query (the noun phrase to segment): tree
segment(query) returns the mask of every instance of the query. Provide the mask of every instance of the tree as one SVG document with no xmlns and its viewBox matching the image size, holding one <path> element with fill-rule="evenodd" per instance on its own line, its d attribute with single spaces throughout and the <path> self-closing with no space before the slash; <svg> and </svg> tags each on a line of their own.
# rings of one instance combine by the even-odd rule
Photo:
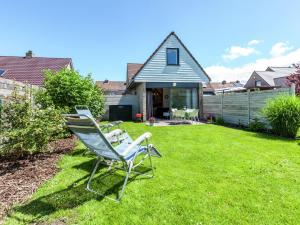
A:
<svg viewBox="0 0 300 225">
<path fill-rule="evenodd" d="M 294 73 L 287 77 L 287 83 L 290 87 L 293 84 L 295 84 L 295 90 L 297 95 L 300 95 L 300 64 L 296 65 L 293 66 L 295 66 L 297 70 Z"/>
<path fill-rule="evenodd" d="M 90 109 L 94 116 L 98 117 L 102 115 L 104 111 L 104 99 L 102 91 L 95 84 L 92 79 L 90 75 L 83 77 L 76 71 L 65 68 L 58 72 L 54 72 L 49 70 L 45 71 L 45 78 L 43 86 L 44 88 L 39 90 L 36 94 L 36 103 L 40 104 L 43 107 L 54 106 L 57 108 L 62 109 L 66 112 L 70 113 L 74 112 L 74 107 L 77 105 L 87 105 Z"/>
</svg>

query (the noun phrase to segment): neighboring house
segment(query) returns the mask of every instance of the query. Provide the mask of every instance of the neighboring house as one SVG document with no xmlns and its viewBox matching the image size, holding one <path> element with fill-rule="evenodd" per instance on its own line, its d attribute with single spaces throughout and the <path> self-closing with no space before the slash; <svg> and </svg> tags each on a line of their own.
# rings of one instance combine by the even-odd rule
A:
<svg viewBox="0 0 300 225">
<path fill-rule="evenodd" d="M 43 74 L 45 70 L 59 71 L 63 68 L 73 68 L 72 62 L 71 58 L 57 58 L 37 57 L 33 56 L 32 51 L 28 51 L 24 57 L 12 56 L 0 56 L 0 77 L 21 82 L 41 86 L 43 83 L 44 78 Z"/>
<path fill-rule="evenodd" d="M 129 95 L 134 95 L 136 98 L 132 97 L 132 104 L 137 104 L 138 112 L 143 114 L 143 119 L 145 120 L 152 116 L 157 117 L 161 117 L 164 112 L 169 112 L 173 108 L 181 109 L 184 108 L 199 108 L 202 113 L 202 103 L 203 89 L 210 80 L 208 75 L 174 32 L 171 32 L 151 55 L 143 64 L 131 63 L 127 63 L 126 89 L 125 92 Z M 99 81 L 98 84 L 100 84 L 106 93 L 113 93 L 115 90 L 108 84 L 112 81 L 109 81 L 107 86 L 104 81 Z M 109 110 L 110 106 L 108 100 L 106 106 Z M 103 88 L 103 86 L 111 88 L 110 90 Z M 120 110 L 119 115 L 123 114 Z"/>
<path fill-rule="evenodd" d="M 101 88 L 105 96 L 106 95 L 121 95 L 125 94 L 126 90 L 126 82 L 122 81 L 113 81 L 106 80 L 102 81 L 96 81 L 96 85 Z"/>
<path fill-rule="evenodd" d="M 254 71 L 247 82 L 244 87 L 248 89 L 259 88 L 264 89 L 269 88 L 273 88 L 288 87 L 286 78 L 290 75 L 296 72 L 297 69 L 294 67 L 269 67 L 264 71 Z"/>
<path fill-rule="evenodd" d="M 235 92 L 240 92 L 245 90 L 244 85 L 238 81 L 234 82 L 228 82 L 230 83 L 222 82 L 214 82 L 208 83 L 206 87 L 203 90 L 203 92 L 204 96 L 215 95 L 224 93 Z"/>
</svg>

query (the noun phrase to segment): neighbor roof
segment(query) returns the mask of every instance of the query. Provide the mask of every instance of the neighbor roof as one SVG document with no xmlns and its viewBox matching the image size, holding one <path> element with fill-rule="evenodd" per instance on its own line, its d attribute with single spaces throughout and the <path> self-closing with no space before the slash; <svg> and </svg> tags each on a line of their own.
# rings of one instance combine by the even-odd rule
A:
<svg viewBox="0 0 300 225">
<path fill-rule="evenodd" d="M 267 71 L 280 72 L 280 73 L 290 75 L 292 73 L 294 73 L 298 70 L 294 67 L 269 67 L 265 70 Z"/>
<path fill-rule="evenodd" d="M 126 89 L 126 83 L 123 81 L 110 81 L 106 80 L 104 81 L 96 81 L 96 85 L 101 88 L 104 92 L 117 91 L 125 91 Z"/>
<path fill-rule="evenodd" d="M 144 64 L 138 63 L 127 63 L 127 82 L 129 82 L 133 77 L 140 69 Z"/>
<path fill-rule="evenodd" d="M 293 72 L 288 73 L 284 73 L 276 71 L 254 71 L 254 72 L 267 82 L 270 86 L 281 86 L 282 82 L 278 83 L 277 84 L 276 80 L 279 81 L 278 77 L 279 78 L 284 78 L 290 75 Z M 282 81 L 282 79 L 280 80 Z"/>
<path fill-rule="evenodd" d="M 199 68 L 200 66 L 200 68 L 210 81 L 211 81 L 211 79 L 199 63 L 194 57 L 191 53 L 186 47 L 173 30 L 162 42 L 157 48 L 150 56 L 146 61 L 132 77 L 131 80 L 128 80 L 128 85 L 132 82 L 137 75 L 144 67 L 152 58 L 159 50 L 169 38 L 171 35 L 175 35 L 174 36 L 183 47 L 190 56 L 196 63 Z"/>
<path fill-rule="evenodd" d="M 1 77 L 8 79 L 24 82 L 34 85 L 42 85 L 44 80 L 43 71 L 48 69 L 54 71 L 58 71 L 63 68 L 70 65 L 72 69 L 72 62 L 71 58 L 57 58 L 35 57 L 29 57 L 7 56 L 0 56 L 0 66 L 1 70 L 6 70 Z"/>
</svg>

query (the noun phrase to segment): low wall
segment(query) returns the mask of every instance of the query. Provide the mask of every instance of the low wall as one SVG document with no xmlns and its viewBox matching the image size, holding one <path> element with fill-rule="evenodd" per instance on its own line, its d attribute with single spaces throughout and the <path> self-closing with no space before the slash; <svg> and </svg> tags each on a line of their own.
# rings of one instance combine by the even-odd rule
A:
<svg viewBox="0 0 300 225">
<path fill-rule="evenodd" d="M 108 120 L 109 118 L 109 106 L 112 105 L 132 105 L 132 118 L 134 118 L 135 114 L 139 112 L 139 103 L 137 95 L 125 94 L 127 95 L 106 95 L 105 98 L 105 113 L 102 118 L 104 120 Z"/>
<path fill-rule="evenodd" d="M 259 91 L 242 93 L 238 93 L 224 94 L 212 96 L 204 96 L 203 100 L 204 116 L 213 115 L 219 118 L 223 118 L 224 122 L 232 124 L 247 126 L 255 119 L 268 125 L 266 118 L 262 114 L 261 110 L 265 107 L 268 100 L 275 98 L 280 95 L 286 94 L 289 95 L 294 95 L 295 93 L 294 88 L 282 88 L 278 89 L 263 91 Z"/>
</svg>

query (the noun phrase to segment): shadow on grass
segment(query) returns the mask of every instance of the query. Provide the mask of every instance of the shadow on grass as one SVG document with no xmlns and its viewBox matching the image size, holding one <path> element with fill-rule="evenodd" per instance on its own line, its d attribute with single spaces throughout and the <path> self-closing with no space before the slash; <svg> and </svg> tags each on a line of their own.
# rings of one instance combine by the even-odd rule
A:
<svg viewBox="0 0 300 225">
<path fill-rule="evenodd" d="M 286 142 L 291 142 L 289 143 L 293 142 L 298 141 L 298 144 L 300 144 L 299 139 L 299 137 L 295 138 L 297 139 L 288 138 L 284 137 L 269 133 L 260 133 L 256 132 L 258 133 L 251 133 L 251 137 L 252 136 L 262 139 L 273 140 L 278 140 Z"/>
<path fill-rule="evenodd" d="M 66 210 L 75 208 L 91 200 L 96 200 L 101 201 L 105 198 L 101 195 L 97 195 L 86 190 L 86 184 L 89 174 L 88 174 L 75 181 L 71 185 L 64 189 L 38 198 L 31 201 L 24 205 L 15 207 L 8 217 L 27 223 L 33 223 L 43 219 L 43 218 L 61 210 Z M 104 195 L 110 195 L 110 197 L 117 198 L 124 181 L 125 176 L 120 172 L 112 172 L 107 170 L 107 167 L 101 167 L 98 171 L 92 182 L 92 188 Z M 93 160 L 90 160 L 74 167 L 75 168 L 90 171 L 93 167 Z M 132 175 L 128 181 L 127 186 L 139 176 L 137 175 Z M 142 166 L 138 172 L 147 172 L 150 170 Z M 144 177 L 140 177 L 139 180 L 146 178 Z M 19 216 L 21 212 L 22 216 Z"/>
</svg>

